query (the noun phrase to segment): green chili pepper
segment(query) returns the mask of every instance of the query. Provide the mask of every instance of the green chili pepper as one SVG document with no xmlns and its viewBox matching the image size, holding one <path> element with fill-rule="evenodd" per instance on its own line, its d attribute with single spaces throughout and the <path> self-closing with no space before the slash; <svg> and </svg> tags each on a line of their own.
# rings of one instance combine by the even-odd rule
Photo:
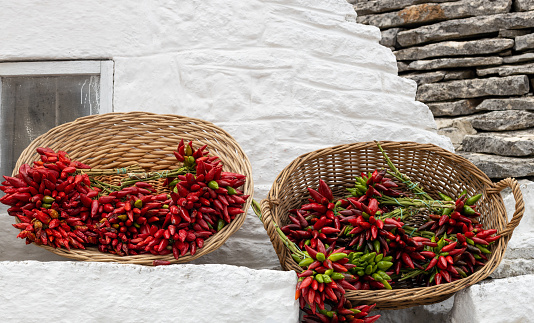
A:
<svg viewBox="0 0 534 323">
<path fill-rule="evenodd" d="M 51 204 L 49 204 L 43 203 L 41 206 L 46 209 L 50 209 L 51 208 Z"/>
<path fill-rule="evenodd" d="M 309 239 L 307 239 L 304 244 L 310 246 L 311 242 L 311 240 Z"/>
<path fill-rule="evenodd" d="M 295 262 L 299 263 L 301 260 L 296 254 L 291 254 L 292 257 Z"/>
<path fill-rule="evenodd" d="M 360 260 L 363 262 L 368 262 L 374 260 L 374 259 L 376 256 L 376 252 L 371 252 L 373 253 L 369 253 L 361 257 Z"/>
<path fill-rule="evenodd" d="M 384 272 L 385 271 L 380 270 L 376 272 L 385 280 L 391 280 L 391 277 Z"/>
<path fill-rule="evenodd" d="M 364 270 L 358 270 L 357 273 L 358 276 L 364 276 L 365 274 Z"/>
<path fill-rule="evenodd" d="M 435 272 L 430 276 L 429 283 L 432 283 L 434 281 L 435 277 L 435 275 L 438 273 L 436 272 Z"/>
<path fill-rule="evenodd" d="M 478 194 L 476 195 L 471 197 L 467 199 L 464 203 L 464 205 L 468 205 L 470 206 L 475 204 L 482 196 L 482 194 Z"/>
<path fill-rule="evenodd" d="M 332 281 L 331 277 L 327 275 L 323 275 L 322 277 L 324 282 L 325 283 L 327 284 L 332 282 Z"/>
<path fill-rule="evenodd" d="M 392 256 L 388 256 L 386 257 L 385 257 L 381 260 L 383 261 L 390 262 L 394 259 L 393 258 Z"/>
<path fill-rule="evenodd" d="M 390 284 L 385 280 L 383 280 L 382 283 L 386 289 L 391 290 L 392 288 Z"/>
<path fill-rule="evenodd" d="M 226 188 L 228 192 L 228 195 L 233 195 L 237 194 L 237 192 L 233 187 L 229 186 L 226 187 Z"/>
<path fill-rule="evenodd" d="M 173 192 L 177 194 L 178 194 L 178 188 L 176 185 L 173 189 Z"/>
<path fill-rule="evenodd" d="M 125 214 L 121 214 L 117 216 L 118 219 L 122 221 L 126 221 L 127 219 L 127 215 Z"/>
<path fill-rule="evenodd" d="M 438 255 L 440 256 L 444 256 L 445 257 L 449 255 L 449 252 L 443 252 Z"/>
<path fill-rule="evenodd" d="M 471 245 L 474 245 L 474 241 L 472 239 L 468 238 L 466 238 L 466 242 Z"/>
<path fill-rule="evenodd" d="M 225 221 L 224 220 L 219 218 L 217 221 L 217 231 L 219 231 L 223 229 L 225 225 Z"/>
<path fill-rule="evenodd" d="M 377 263 L 378 269 L 384 271 L 390 268 L 393 264 L 392 262 L 381 260 L 383 261 L 381 261 Z"/>
<path fill-rule="evenodd" d="M 343 253 L 336 253 L 332 254 L 327 258 L 333 262 L 336 262 L 347 257 L 347 254 Z"/>
<path fill-rule="evenodd" d="M 437 245 L 438 243 L 438 249 L 441 250 L 444 246 L 448 244 L 444 239 L 444 237 L 443 237 L 438 241 Z"/>
<path fill-rule="evenodd" d="M 319 281 L 317 282 L 320 283 L 324 283 L 324 280 L 322 274 L 318 274 L 316 275 L 315 276 L 315 280 Z"/>
<path fill-rule="evenodd" d="M 49 196 L 44 196 L 43 201 L 42 199 L 43 204 L 51 204 L 56 200 L 53 197 Z"/>
<path fill-rule="evenodd" d="M 175 187 L 180 181 L 180 180 L 176 178 L 177 179 L 175 179 L 171 182 L 169 183 L 169 187 Z"/>
<path fill-rule="evenodd" d="M 478 260 L 482 259 L 482 257 L 477 254 L 473 254 L 474 258 Z"/>
<path fill-rule="evenodd" d="M 319 251 L 316 255 L 316 259 L 319 261 L 323 262 L 326 258 L 324 254 L 320 252 Z"/>
<path fill-rule="evenodd" d="M 464 205 L 463 209 L 463 213 L 466 215 L 474 215 L 476 213 L 470 206 L 466 205 Z"/>
<path fill-rule="evenodd" d="M 380 248 L 381 246 L 380 241 L 376 240 L 374 240 L 373 243 L 373 245 L 375 252 L 379 253 L 380 252 Z"/>
<path fill-rule="evenodd" d="M 138 223 L 134 222 L 133 225 L 135 228 L 139 229 L 140 227 L 140 225 Z"/>
<path fill-rule="evenodd" d="M 334 272 L 331 276 L 331 277 L 333 280 L 337 280 L 344 279 L 344 275 L 340 273 L 336 272 Z"/>
<path fill-rule="evenodd" d="M 484 247 L 484 246 L 477 244 L 476 243 L 476 247 L 482 252 L 486 254 L 491 254 L 491 251 Z"/>
<path fill-rule="evenodd" d="M 325 271 L 324 275 L 331 276 L 333 272 L 333 270 L 331 269 L 329 269 Z"/>
<path fill-rule="evenodd" d="M 214 190 L 220 189 L 219 188 L 219 186 L 217 182 L 213 180 L 208 183 L 208 187 Z"/>
<path fill-rule="evenodd" d="M 453 209 L 451 208 L 444 208 L 442 211 L 442 215 L 448 215 L 452 213 Z"/>
<path fill-rule="evenodd" d="M 383 279 L 378 273 L 374 273 L 370 276 L 375 280 L 381 282 L 383 281 Z"/>
<path fill-rule="evenodd" d="M 165 204 L 161 207 L 164 209 L 169 209 L 169 205 L 167 204 Z"/>
<path fill-rule="evenodd" d="M 186 144 L 185 151 L 185 156 L 191 156 L 193 153 L 191 146 L 187 145 Z"/>
<path fill-rule="evenodd" d="M 195 163 L 195 158 L 192 156 L 186 156 L 184 162 L 184 166 L 189 167 L 193 166 Z"/>
<path fill-rule="evenodd" d="M 440 192 L 439 191 L 438 195 L 442 200 L 447 201 L 455 201 L 452 198 Z"/>
<path fill-rule="evenodd" d="M 377 262 L 377 263 L 381 261 L 383 259 L 384 255 L 382 254 L 378 254 L 375 258 L 375 262 Z"/>
<path fill-rule="evenodd" d="M 303 259 L 303 260 L 299 262 L 299 266 L 304 267 L 311 265 L 314 261 L 314 259 L 310 258 L 307 258 Z"/>
<path fill-rule="evenodd" d="M 365 274 L 367 275 L 371 275 L 369 274 L 373 273 L 373 267 L 372 265 L 368 265 L 365 270 Z"/>
</svg>

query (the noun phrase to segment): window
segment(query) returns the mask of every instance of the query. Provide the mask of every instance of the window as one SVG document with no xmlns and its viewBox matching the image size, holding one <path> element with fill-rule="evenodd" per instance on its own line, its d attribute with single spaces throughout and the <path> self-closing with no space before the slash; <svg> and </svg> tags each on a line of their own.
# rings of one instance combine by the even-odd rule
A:
<svg viewBox="0 0 534 323">
<path fill-rule="evenodd" d="M 47 62 L 12 62 L 0 63 L 0 132 L 1 136 L 0 145 L 0 175 L 10 175 L 17 160 L 22 151 L 36 138 L 50 129 L 61 124 L 72 121 L 79 117 L 95 114 L 112 112 L 113 61 L 51 61 Z"/>
</svg>

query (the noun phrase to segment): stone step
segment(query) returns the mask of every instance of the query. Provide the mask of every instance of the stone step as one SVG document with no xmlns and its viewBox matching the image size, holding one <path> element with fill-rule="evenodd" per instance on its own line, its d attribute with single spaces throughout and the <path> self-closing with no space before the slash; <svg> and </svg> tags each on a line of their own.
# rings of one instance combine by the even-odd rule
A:
<svg viewBox="0 0 534 323">
<path fill-rule="evenodd" d="M 534 96 L 527 96 L 529 97 L 511 98 L 506 98 L 486 99 L 480 104 L 475 109 L 481 111 L 486 110 L 491 110 L 495 111 L 500 110 L 534 110 Z"/>
<path fill-rule="evenodd" d="M 499 38 L 501 39 L 485 39 L 469 41 L 448 41 L 417 47 L 413 47 L 399 50 L 394 53 L 398 60 L 418 60 L 432 57 L 453 56 L 471 56 L 476 55 L 497 53 L 510 48 L 514 47 L 514 41 L 511 39 Z"/>
<path fill-rule="evenodd" d="M 462 68 L 481 66 L 488 66 L 501 65 L 503 61 L 503 57 L 466 57 L 464 58 L 441 58 L 429 60 L 420 60 L 414 61 L 408 64 L 406 70 L 410 71 L 417 70 L 432 70 L 444 68 L 457 68 L 464 67 Z"/>
<path fill-rule="evenodd" d="M 193 323 L 208 322 L 297 322 L 299 313 L 298 304 L 294 297 L 297 280 L 295 273 L 290 271 L 254 270 L 244 267 L 221 265 L 175 265 L 155 267 L 98 262 L 38 262 L 34 261 L 14 262 L 0 262 L 0 279 L 4 296 L 0 306 L 3 321 L 54 322 L 189 322 Z"/>
<path fill-rule="evenodd" d="M 530 49 L 534 48 L 534 34 L 529 34 L 515 37 L 515 39 L 514 50 L 518 51 L 522 51 L 526 49 Z"/>
<path fill-rule="evenodd" d="M 470 161 L 477 167 L 484 172 L 487 176 L 491 178 L 522 177 L 534 176 L 534 158 L 507 157 L 495 155 L 463 152 L 458 151 L 457 153 Z"/>
<path fill-rule="evenodd" d="M 512 65 L 506 65 L 495 67 L 485 68 L 481 69 L 477 69 L 477 75 L 480 76 L 494 75 L 496 74 L 500 76 L 505 76 L 527 74 L 534 74 L 534 63 L 528 63 L 530 64 Z"/>
<path fill-rule="evenodd" d="M 508 110 L 504 111 L 494 111 L 473 116 L 473 117 L 468 118 L 475 129 L 487 131 L 502 131 L 526 129 L 534 126 L 534 112 L 519 110 Z"/>
<path fill-rule="evenodd" d="M 473 114 L 476 110 L 477 105 L 482 101 L 478 99 L 465 99 L 467 100 L 462 100 L 446 102 L 436 102 L 427 104 L 430 109 L 435 117 L 446 116 L 455 116 L 468 115 Z"/>
<path fill-rule="evenodd" d="M 497 32 L 502 29 L 518 29 L 534 27 L 534 11 L 529 11 L 525 12 L 517 12 L 460 19 L 450 20 L 399 32 L 397 40 L 401 46 L 406 47 L 424 43 L 453 39 L 459 39 L 476 35 L 483 35 Z"/>
<path fill-rule="evenodd" d="M 523 198 L 525 210 L 522 218 L 518 226 L 514 229 L 513 234 L 508 243 L 506 252 L 504 258 L 491 277 L 496 278 L 500 278 L 530 274 L 534 274 L 534 239 L 531 238 L 534 237 L 534 182 L 529 180 L 519 180 L 518 182 Z M 503 198 L 509 222 L 515 212 L 515 200 L 509 188 L 502 191 Z"/>
<path fill-rule="evenodd" d="M 370 15 L 364 15 L 358 12 L 357 22 L 376 26 L 382 29 L 407 26 L 418 24 L 424 24 L 439 21 L 470 17 L 499 14 L 509 12 L 511 5 L 511 1 L 507 0 L 498 0 L 494 1 L 480 0 L 462 0 L 464 1 L 439 3 L 427 3 L 416 5 L 406 7 L 399 11 Z"/>
<path fill-rule="evenodd" d="M 531 322 L 534 315 L 534 294 L 531 289 L 534 283 L 534 275 L 523 275 L 525 276 L 514 277 L 503 279 L 495 279 L 481 282 L 465 289 L 459 292 L 455 295 L 454 304 L 451 314 L 451 323 L 492 323 L 515 322 Z"/>
<path fill-rule="evenodd" d="M 526 94 L 529 90 L 529 81 L 527 76 L 523 75 L 519 76 L 497 77 L 481 79 L 473 79 L 459 80 L 440 83 L 424 84 L 417 89 L 417 94 L 416 99 L 423 102 L 443 101 L 468 98 L 472 98 L 488 96 L 514 96 Z"/>
<path fill-rule="evenodd" d="M 414 5 L 430 2 L 435 3 L 449 2 L 460 1 L 458 0 L 378 0 L 372 1 L 362 0 L 348 0 L 349 3 L 354 4 L 354 7 L 358 15 L 365 15 L 397 10 L 405 8 L 409 6 Z"/>
<path fill-rule="evenodd" d="M 534 133 L 530 130 L 519 130 L 521 131 L 499 132 L 494 132 L 478 133 L 475 135 L 468 135 L 463 138 L 461 150 L 467 152 L 488 153 L 503 156 L 513 156 L 517 157 L 532 156 L 534 155 Z"/>
</svg>

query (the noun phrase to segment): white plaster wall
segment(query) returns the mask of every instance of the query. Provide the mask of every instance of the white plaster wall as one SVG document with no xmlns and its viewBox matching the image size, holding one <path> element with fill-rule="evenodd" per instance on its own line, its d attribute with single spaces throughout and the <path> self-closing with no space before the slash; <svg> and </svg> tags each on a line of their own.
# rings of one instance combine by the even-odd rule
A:
<svg viewBox="0 0 534 323">
<path fill-rule="evenodd" d="M 0 0 L 0 61 L 95 59 L 114 59 L 114 110 L 119 112 L 139 110 L 161 113 L 171 113 L 208 120 L 225 129 L 239 142 L 251 160 L 256 188 L 256 199 L 264 198 L 275 177 L 288 163 L 301 154 L 332 145 L 371 140 L 407 140 L 433 143 L 452 151 L 452 146 L 448 138 L 437 135 L 431 112 L 424 104 L 414 101 L 416 86 L 414 82 L 398 77 L 395 58 L 390 50 L 378 44 L 380 33 L 378 28 L 356 24 L 354 8 L 344 0 L 258 0 L 236 1 L 210 0 L 168 1 L 92 1 L 88 2 L 23 0 L 15 2 Z M 251 212 L 241 229 L 220 249 L 194 263 L 222 263 L 247 266 L 251 268 L 279 268 L 278 261 L 260 221 Z M 23 241 L 15 239 L 13 230 L 2 229 L 0 237 L 0 260 L 26 259 L 55 260 L 59 258 L 37 248 L 25 247 Z M 12 221 L 4 215 L 0 222 L 4 226 Z"/>
<path fill-rule="evenodd" d="M 298 318 L 298 305 L 294 298 L 297 277 L 294 272 L 263 270 L 253 270 L 248 268 L 224 265 L 177 265 L 153 267 L 107 263 L 53 262 L 24 261 L 20 262 L 0 262 L 0 310 L 2 322 L 171 322 L 192 323 L 217 322 L 295 323 Z"/>
</svg>

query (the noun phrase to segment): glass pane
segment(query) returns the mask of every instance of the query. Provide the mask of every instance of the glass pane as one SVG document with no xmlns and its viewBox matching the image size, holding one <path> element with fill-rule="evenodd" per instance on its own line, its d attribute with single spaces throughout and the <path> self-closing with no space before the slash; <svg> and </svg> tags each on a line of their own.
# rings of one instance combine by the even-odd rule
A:
<svg viewBox="0 0 534 323">
<path fill-rule="evenodd" d="M 58 76 L 36 77 L 29 76 L 1 78 L 1 110 L 0 133 L 2 137 L 0 144 L 0 175 L 10 175 L 21 152 L 36 138 L 55 126 L 72 121 L 79 117 L 99 113 L 99 76 L 92 76 L 82 75 L 80 76 Z"/>
</svg>

